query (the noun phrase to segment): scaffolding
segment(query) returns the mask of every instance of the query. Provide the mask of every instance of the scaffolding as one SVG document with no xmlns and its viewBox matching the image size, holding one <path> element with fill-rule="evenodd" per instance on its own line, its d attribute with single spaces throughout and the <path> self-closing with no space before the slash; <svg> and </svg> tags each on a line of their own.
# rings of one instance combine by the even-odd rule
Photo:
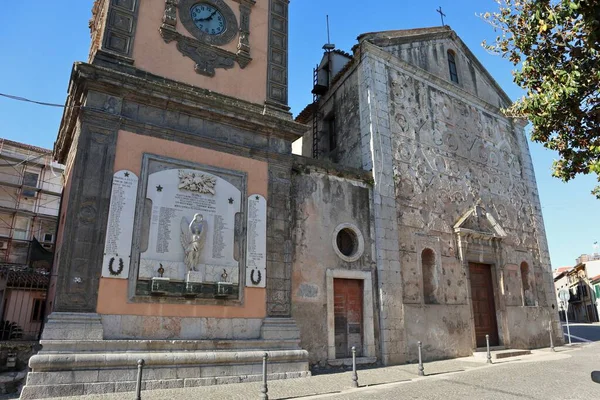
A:
<svg viewBox="0 0 600 400">
<path fill-rule="evenodd" d="M 62 189 L 61 176 L 64 166 L 53 162 L 50 150 L 15 142 L 5 139 L 0 139 L 0 263 L 25 265 L 29 263 L 29 256 L 31 244 L 35 237 L 49 252 L 53 250 L 60 198 Z"/>
</svg>

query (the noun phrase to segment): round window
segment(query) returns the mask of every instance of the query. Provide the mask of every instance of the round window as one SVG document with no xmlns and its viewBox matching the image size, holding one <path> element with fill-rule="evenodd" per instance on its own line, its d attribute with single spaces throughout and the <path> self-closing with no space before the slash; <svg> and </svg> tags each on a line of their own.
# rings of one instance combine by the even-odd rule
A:
<svg viewBox="0 0 600 400">
<path fill-rule="evenodd" d="M 335 251 L 339 257 L 348 262 L 352 262 L 358 260 L 362 255 L 364 251 L 364 239 L 357 227 L 352 224 L 345 223 L 340 225 L 335 229 L 333 237 L 333 246 Z"/>
<path fill-rule="evenodd" d="M 344 255 L 348 257 L 352 257 L 358 248 L 358 243 L 356 234 L 348 228 L 344 228 L 338 232 L 336 240 L 339 251 Z"/>
</svg>

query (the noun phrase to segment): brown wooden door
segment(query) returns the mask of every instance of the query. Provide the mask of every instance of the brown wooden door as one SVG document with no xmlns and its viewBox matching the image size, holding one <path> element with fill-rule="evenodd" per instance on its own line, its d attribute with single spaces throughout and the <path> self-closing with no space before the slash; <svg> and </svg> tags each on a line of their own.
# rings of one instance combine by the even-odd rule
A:
<svg viewBox="0 0 600 400">
<path fill-rule="evenodd" d="M 489 334 L 490 340 L 490 346 L 497 346 L 499 343 L 493 287 L 492 281 L 491 268 L 489 265 L 474 263 L 469 263 L 472 301 L 474 320 L 477 347 L 486 347 L 486 334 Z"/>
<path fill-rule="evenodd" d="M 352 346 L 356 347 L 357 356 L 362 356 L 362 348 L 363 306 L 362 302 L 363 292 L 363 281 L 350 279 L 334 279 L 334 306 L 335 328 L 335 336 L 336 358 L 344 358 L 351 357 L 351 350 Z"/>
</svg>

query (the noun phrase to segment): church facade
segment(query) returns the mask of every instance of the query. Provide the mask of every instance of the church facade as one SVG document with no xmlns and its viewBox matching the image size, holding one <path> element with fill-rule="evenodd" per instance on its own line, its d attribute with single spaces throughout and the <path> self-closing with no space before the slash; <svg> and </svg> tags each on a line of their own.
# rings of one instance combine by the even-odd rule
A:
<svg viewBox="0 0 600 400">
<path fill-rule="evenodd" d="M 313 125 L 303 136 L 303 155 L 366 171 L 372 180 L 370 231 L 364 232 L 374 250 L 369 254 L 375 271 L 371 288 L 377 308 L 376 331 L 378 354 L 384 364 L 416 360 L 417 342 L 422 340 L 426 360 L 470 355 L 477 348 L 485 347 L 487 333 L 491 345 L 509 348 L 532 348 L 549 345 L 549 328 L 558 342 L 562 336 L 553 295 L 550 262 L 534 172 L 524 130 L 526 122 L 506 118 L 500 110 L 510 104 L 510 100 L 477 59 L 449 27 L 441 27 L 362 34 L 352 56 L 337 50 L 326 52 L 315 75 L 315 101 L 298 116 L 297 121 Z M 299 312 L 309 307 L 305 299 L 294 292 L 293 308 Z M 297 262 L 298 268 L 312 268 L 303 260 Z M 300 316 L 294 315 L 302 330 L 306 326 Z M 305 285 L 300 275 L 293 287 Z M 336 319 L 332 331 L 341 331 Z M 311 356 L 314 348 L 306 346 Z"/>
<path fill-rule="evenodd" d="M 260 380 L 263 353 L 269 354 L 269 380 L 309 376 L 311 366 L 327 368 L 344 365 L 355 346 L 361 363 L 390 365 L 414 360 L 417 339 L 424 343 L 426 359 L 471 355 L 488 333 L 494 345 L 531 348 L 547 345 L 549 325 L 561 337 L 553 300 L 549 260 L 536 186 L 522 122 L 507 120 L 499 111 L 509 100 L 449 27 L 361 35 L 353 55 L 329 52 L 320 72 L 315 103 L 293 121 L 287 105 L 287 1 L 219 0 L 96 0 L 91 23 L 92 43 L 89 60 L 73 67 L 65 111 L 54 150 L 55 158 L 66 166 L 48 318 L 42 336 L 43 351 L 30 359 L 30 372 L 21 398 L 39 398 L 134 390 L 138 358 L 145 361 L 144 388 L 173 388 Z M 306 157 L 291 155 L 292 142 L 303 137 Z M 447 76 L 449 50 L 454 56 L 453 76 Z"/>
</svg>

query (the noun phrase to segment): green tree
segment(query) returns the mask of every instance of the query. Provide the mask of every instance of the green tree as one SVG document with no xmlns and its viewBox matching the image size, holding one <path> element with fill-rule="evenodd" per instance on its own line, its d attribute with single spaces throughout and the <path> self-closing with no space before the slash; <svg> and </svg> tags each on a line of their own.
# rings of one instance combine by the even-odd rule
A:
<svg viewBox="0 0 600 400">
<path fill-rule="evenodd" d="M 517 67 L 513 74 L 515 83 L 526 91 L 525 95 L 505 111 L 509 116 L 529 119 L 533 127 L 531 139 L 560 154 L 553 166 L 553 175 L 566 182 L 580 174 L 595 173 L 600 183 L 600 0 L 497 0 L 500 11 L 484 14 L 483 18 L 490 23 L 499 34 L 493 44 L 483 43 L 486 49 L 511 61 Z M 600 184 L 591 192 L 600 200 Z"/>
</svg>

